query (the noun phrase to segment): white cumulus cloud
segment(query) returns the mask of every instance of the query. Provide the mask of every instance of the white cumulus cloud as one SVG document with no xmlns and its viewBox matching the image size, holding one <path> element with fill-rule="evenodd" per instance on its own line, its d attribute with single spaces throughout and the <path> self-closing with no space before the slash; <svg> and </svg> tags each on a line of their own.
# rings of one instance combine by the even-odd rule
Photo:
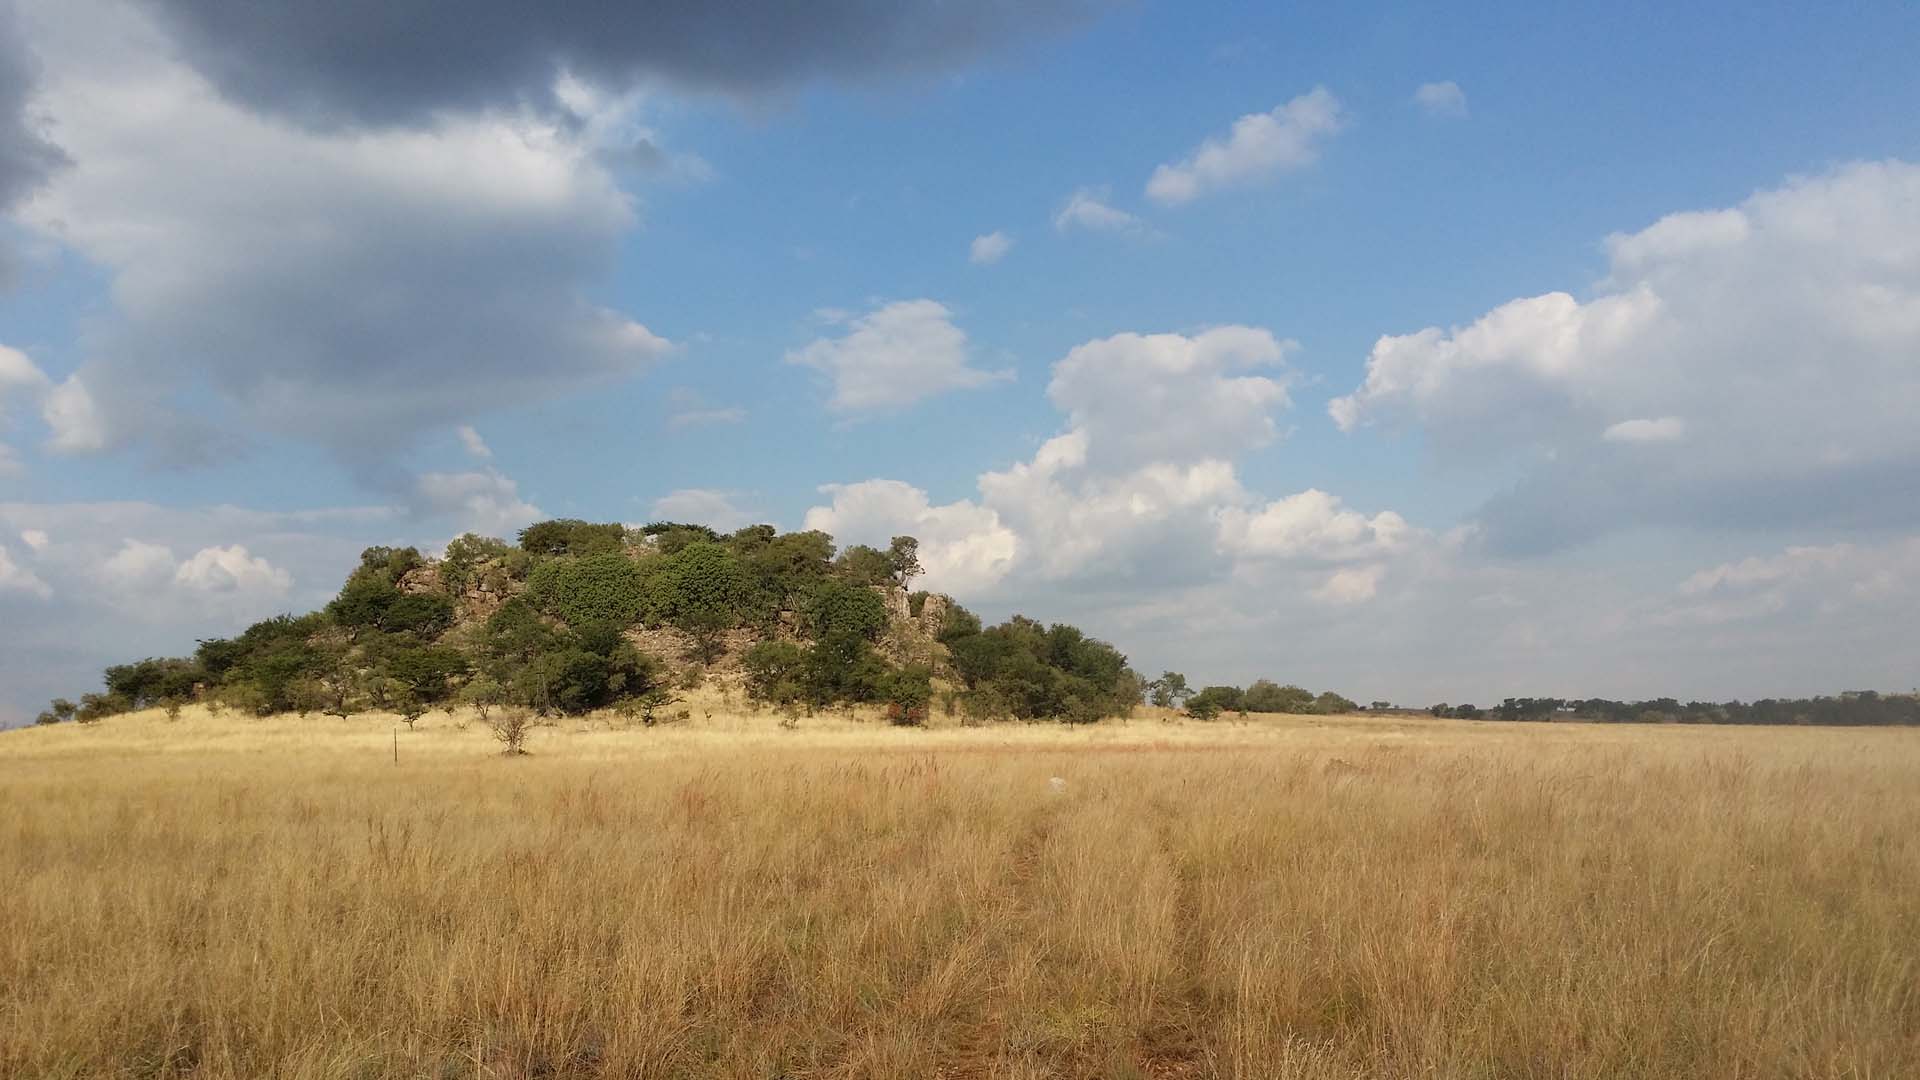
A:
<svg viewBox="0 0 1920 1080">
<path fill-rule="evenodd" d="M 272 564 L 264 558 L 252 555 L 245 546 L 236 544 L 204 548 L 182 561 L 174 571 L 173 578 L 177 585 L 202 593 L 247 593 L 283 596 L 292 588 L 293 580 L 289 572 Z"/>
<path fill-rule="evenodd" d="M 988 371 L 971 366 L 968 337 L 952 320 L 950 309 L 931 299 L 890 302 L 862 316 L 836 319 L 847 325 L 847 333 L 837 338 L 821 338 L 786 355 L 786 362 L 811 368 L 829 375 L 834 389 L 828 407 L 843 413 L 860 413 L 902 408 L 949 391 L 973 389 L 1012 379 L 1011 371 Z"/>
<path fill-rule="evenodd" d="M 972 263 L 980 265 L 988 265 L 999 262 L 1014 246 L 1014 239 L 1003 231 L 995 231 L 975 237 L 971 242 L 969 256 Z"/>
<path fill-rule="evenodd" d="M 858 483 L 822 486 L 821 491 L 832 499 L 830 505 L 812 507 L 805 516 L 804 528 L 826 531 L 842 543 L 865 543 L 883 547 L 893 535 L 914 535 L 920 542 L 919 555 L 926 588 L 964 595 L 980 592 L 998 584 L 1012 569 L 1021 547 L 1017 535 L 1001 523 L 996 512 L 967 500 L 933 506 L 925 491 L 895 480 L 871 480 Z"/>
<path fill-rule="evenodd" d="M 1442 455 L 1521 464 L 1522 477 L 1480 512 L 1490 542 L 1502 550 L 1545 550 L 1634 525 L 1764 529 L 1920 524 L 1911 478 L 1920 470 L 1920 286 L 1920 165 L 1891 161 L 1853 164 L 1755 194 L 1735 207 L 1671 214 L 1640 231 L 1608 238 L 1608 271 L 1589 299 L 1557 291 L 1509 301 L 1462 327 L 1384 336 L 1373 346 L 1360 387 L 1329 405 L 1332 417 L 1345 430 L 1370 422 L 1419 429 Z"/>
<path fill-rule="evenodd" d="M 1181 204 L 1217 190 L 1255 183 L 1279 173 L 1304 168 L 1318 160 L 1321 144 L 1345 125 L 1340 101 L 1324 87 L 1318 87 L 1267 112 L 1242 115 L 1224 138 L 1208 138 L 1186 159 L 1157 167 L 1146 185 L 1146 195 L 1164 204 Z"/>
</svg>

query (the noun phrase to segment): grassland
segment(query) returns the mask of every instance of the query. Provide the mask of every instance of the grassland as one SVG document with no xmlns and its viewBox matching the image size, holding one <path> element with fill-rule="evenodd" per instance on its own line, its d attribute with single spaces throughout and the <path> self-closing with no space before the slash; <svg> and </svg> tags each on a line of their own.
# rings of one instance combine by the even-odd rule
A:
<svg viewBox="0 0 1920 1080">
<path fill-rule="evenodd" d="M 649 731 L 570 722 L 536 733 L 530 758 L 502 759 L 481 728 L 435 716 L 411 734 L 383 720 L 116 717 L 101 725 L 0 733 L 0 1074 L 9 1077 L 1240 1077 L 1920 1077 L 1920 730 L 1533 726 L 1352 718 L 913 731 L 819 718 L 792 732 L 707 704 L 687 724 Z"/>
</svg>

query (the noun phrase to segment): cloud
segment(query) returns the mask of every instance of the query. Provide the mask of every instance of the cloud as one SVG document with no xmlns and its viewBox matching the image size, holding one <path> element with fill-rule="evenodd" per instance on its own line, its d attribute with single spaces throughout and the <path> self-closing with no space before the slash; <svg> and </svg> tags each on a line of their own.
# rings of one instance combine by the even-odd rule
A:
<svg viewBox="0 0 1920 1080">
<path fill-rule="evenodd" d="M 1920 365 L 1920 166 L 1894 161 L 1849 165 L 1755 194 L 1736 207 L 1673 214 L 1638 232 L 1608 237 L 1609 270 L 1589 300 L 1558 292 L 1509 301 L 1463 327 L 1383 337 L 1374 345 L 1361 386 L 1329 407 L 1343 430 L 1371 423 L 1418 430 L 1443 458 L 1519 470 L 1519 480 L 1484 504 L 1478 515 L 1493 551 L 1535 554 L 1638 525 L 1705 529 L 1890 528 L 1920 523 L 1911 477 L 1920 474 Z"/>
<path fill-rule="evenodd" d="M 113 585 L 125 588 L 145 587 L 171 580 L 178 565 L 171 549 L 164 545 L 126 538 L 120 549 L 102 563 L 100 568 L 103 578 Z"/>
<path fill-rule="evenodd" d="M 469 425 L 461 425 L 455 430 L 465 452 L 474 459 L 483 461 L 490 460 L 493 455 L 490 448 L 475 428 Z"/>
<path fill-rule="evenodd" d="M 998 262 L 1008 253 L 1014 244 L 1014 239 L 1002 231 L 996 231 L 975 237 L 970 244 L 970 262 L 979 265 L 990 265 Z"/>
<path fill-rule="evenodd" d="M 492 536 L 511 536 L 521 528 L 545 517 L 543 510 L 519 497 L 516 481 L 493 468 L 489 467 L 477 471 L 459 472 L 429 472 L 417 477 L 413 494 L 417 514 L 451 519 L 459 532 L 470 531 Z"/>
<path fill-rule="evenodd" d="M 821 492 L 831 497 L 831 505 L 811 508 L 806 514 L 804 528 L 827 531 L 843 544 L 864 543 L 884 547 L 893 535 L 914 535 L 920 542 L 919 557 L 925 572 L 924 587 L 964 595 L 991 588 L 1007 576 L 1019 552 L 1020 539 L 1000 522 L 995 512 L 965 500 L 937 506 L 931 504 L 926 492 L 896 480 L 868 480 L 860 483 L 822 486 Z"/>
<path fill-rule="evenodd" d="M 860 413 L 902 408 L 949 391 L 978 388 L 1014 378 L 1010 371 L 990 372 L 970 366 L 967 336 L 951 321 L 951 312 L 939 302 L 924 299 L 889 303 L 861 316 L 845 320 L 849 332 L 838 339 L 821 338 L 785 356 L 788 363 L 814 368 L 830 376 L 835 390 L 828 407 L 842 413 Z"/>
<path fill-rule="evenodd" d="M 1370 517 L 1342 507 L 1342 499 L 1317 489 L 1309 489 L 1254 509 L 1228 506 L 1218 514 L 1220 542 L 1229 550 L 1243 557 L 1340 561 L 1387 556 L 1403 548 L 1414 539 L 1414 531 L 1399 514 L 1385 510 Z"/>
<path fill-rule="evenodd" d="M 19 565 L 4 546 L 0 546 L 0 592 L 12 591 L 27 593 L 44 601 L 54 596 L 51 587 L 31 571 Z"/>
<path fill-rule="evenodd" d="M 40 119 L 31 108 L 39 62 L 29 49 L 20 18 L 11 0 L 0 0 L 0 214 L 5 212 L 40 184 L 65 161 L 63 153 L 46 136 Z"/>
<path fill-rule="evenodd" d="M 424 428 L 456 423 L 489 408 L 526 403 L 644 372 L 670 351 L 670 344 L 631 318 L 586 298 L 638 216 L 592 144 L 575 128 L 516 111 L 438 115 L 411 129 L 309 131 L 244 110 L 168 55 L 166 44 L 134 11 L 108 0 L 34 7 L 33 34 L 45 62 L 41 98 L 53 134 L 72 161 L 21 206 L 23 221 L 96 263 L 110 278 L 114 311 L 90 337 L 90 358 L 67 393 L 74 422 L 55 444 L 75 451 L 141 438 L 191 448 L 178 417 L 185 400 L 217 399 L 232 415 L 195 415 L 200 428 L 249 430 L 311 440 L 359 463 L 385 458 Z"/>
<path fill-rule="evenodd" d="M 504 0 L 422 0 L 404 5 L 261 5 L 245 0 L 146 0 L 192 61 L 238 100 L 322 122 L 419 122 L 444 112 L 510 107 L 547 98 L 561 73 L 616 87 L 660 80 L 681 88 L 755 96 L 825 80 L 856 83 L 954 70 L 991 52 L 1089 22 L 1109 5 L 1091 0 L 1045 0 L 1024 4 L 854 0 L 756 5 L 749 11 L 690 0 L 549 7 Z"/>
<path fill-rule="evenodd" d="M 1305 168 L 1319 159 L 1320 143 L 1343 128 L 1342 104 L 1324 87 L 1318 87 L 1267 112 L 1241 116 L 1224 139 L 1208 138 L 1187 159 L 1157 167 L 1146 186 L 1147 196 L 1166 205 L 1180 204 L 1221 189 L 1250 185 L 1279 173 Z"/>
<path fill-rule="evenodd" d="M 71 697 L 97 686 L 100 668 L 136 657 L 190 654 L 197 638 L 232 635 L 260 618 L 283 612 L 313 610 L 329 600 L 368 544 L 419 544 L 448 535 L 442 524 L 417 522 L 397 507 L 368 506 L 268 512 L 219 505 L 170 508 L 142 502 L 0 503 L 0 536 L 20 535 L 27 547 L 13 549 L 17 571 L 32 575 L 22 588 L 0 589 L 0 712 L 36 709 L 54 694 Z"/>
<path fill-rule="evenodd" d="M 15 349 L 0 344 L 0 405 L 4 405 L 7 396 L 22 391 L 35 395 L 44 392 L 50 384 L 50 380 L 26 354 Z"/>
<path fill-rule="evenodd" d="M 114 437 L 85 380 L 76 373 L 49 389 L 43 398 L 42 415 L 51 432 L 48 448 L 58 453 L 79 454 L 101 451 L 112 445 Z"/>
<path fill-rule="evenodd" d="M 1458 84 L 1452 81 L 1423 83 L 1413 94 L 1413 102 L 1431 116 L 1451 118 L 1465 118 L 1468 114 L 1467 97 Z"/>
<path fill-rule="evenodd" d="M 1073 229 L 1113 232 L 1132 232 L 1141 230 L 1144 226 L 1137 217 L 1108 205 L 1106 201 L 1108 194 L 1105 189 L 1082 188 L 1075 191 L 1052 219 L 1056 230 L 1064 232 Z"/>
<path fill-rule="evenodd" d="M 174 581 L 178 586 L 204 593 L 262 593 L 270 595 L 283 595 L 291 589 L 292 579 L 288 572 L 273 565 L 263 558 L 252 556 L 244 546 L 236 545 L 203 548 L 182 562 L 174 572 Z"/>
<path fill-rule="evenodd" d="M 833 506 L 809 511 L 809 527 L 856 524 L 863 535 L 881 537 L 939 527 L 955 563 L 944 575 L 962 595 L 1045 595 L 1062 601 L 1061 590 L 1129 591 L 1190 585 L 1226 574 L 1241 560 L 1309 563 L 1321 574 L 1330 563 L 1397 556 L 1417 534 L 1394 513 L 1367 517 L 1341 507 L 1338 499 L 1315 490 L 1264 506 L 1239 483 L 1233 461 L 1277 439 L 1273 413 L 1289 406 L 1284 359 L 1290 344 L 1259 328 L 1227 326 L 1195 334 L 1119 334 L 1078 345 L 1055 365 L 1047 394 L 1065 418 L 1065 430 L 1043 443 L 1030 459 L 978 477 L 979 499 L 932 505 L 925 491 L 895 479 L 824 488 L 835 497 Z M 1167 423 L 1168 417 L 1207 417 L 1206 423 Z"/>
<path fill-rule="evenodd" d="M 1103 469 L 1130 468 L 1149 461 L 1187 462 L 1233 456 L 1271 443 L 1279 434 L 1272 413 L 1290 406 L 1284 359 L 1295 343 L 1281 340 L 1265 329 L 1225 325 L 1195 335 L 1123 333 L 1077 345 L 1054 368 L 1047 396 L 1066 415 L 1069 428 L 1086 435 L 1089 456 Z"/>
<path fill-rule="evenodd" d="M 50 383 L 46 376 L 24 353 L 0 344 L 0 434 L 8 430 L 10 406 L 15 398 L 34 400 L 43 397 Z M 21 472 L 22 468 L 10 446 L 0 442 L 0 475 Z"/>
<path fill-rule="evenodd" d="M 1920 537 L 1910 536 L 1873 544 L 1845 543 L 1788 546 L 1772 554 L 1745 557 L 1694 572 L 1679 583 L 1670 602 L 1655 609 L 1648 621 L 1655 625 L 1691 628 L 1768 624 L 1802 628 L 1803 633 L 1820 631 L 1825 625 L 1852 620 L 1855 635 L 1884 620 L 1910 611 L 1920 596 Z"/>
<path fill-rule="evenodd" d="M 1313 597 L 1321 602 L 1333 604 L 1358 604 L 1374 599 L 1385 571 L 1383 567 L 1375 565 L 1362 567 L 1350 567 L 1337 570 L 1328 575 L 1326 582 L 1312 593 Z"/>
<path fill-rule="evenodd" d="M 1616 442 L 1641 443 L 1673 442 L 1681 439 L 1685 433 L 1685 423 L 1680 417 L 1638 418 L 1618 422 L 1609 426 L 1603 433 L 1603 439 Z"/>
<path fill-rule="evenodd" d="M 708 525 L 720 532 L 730 532 L 762 520 L 759 512 L 738 506 L 734 501 L 740 493 L 714 489 L 685 488 L 676 490 L 655 500 L 650 507 L 651 519 Z"/>
</svg>

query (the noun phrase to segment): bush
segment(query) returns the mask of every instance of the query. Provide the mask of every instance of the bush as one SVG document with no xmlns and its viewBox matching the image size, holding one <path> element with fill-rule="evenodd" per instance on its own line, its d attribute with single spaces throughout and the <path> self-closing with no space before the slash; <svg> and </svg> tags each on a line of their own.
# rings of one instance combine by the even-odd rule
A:
<svg viewBox="0 0 1920 1080">
<path fill-rule="evenodd" d="M 626 527 L 617 523 L 594 524 L 577 519 L 559 519 L 537 523 L 521 530 L 518 536 L 520 547 L 529 554 L 546 556 L 569 555 L 585 555 L 620 552 L 625 547 Z"/>
<path fill-rule="evenodd" d="M 799 700 L 805 695 L 806 651 L 792 642 L 768 640 L 757 643 L 743 657 L 748 693 L 754 700 L 779 705 Z"/>
<path fill-rule="evenodd" d="M 489 731 L 503 744 L 503 756 L 514 756 L 527 754 L 524 745 L 534 726 L 534 716 L 525 708 L 504 708 L 497 711 L 487 722 Z"/>
<path fill-rule="evenodd" d="M 929 669 L 915 665 L 890 671 L 880 678 L 876 687 L 879 697 L 886 703 L 887 717 L 890 723 L 900 726 L 921 726 L 925 723 L 932 692 Z"/>
<path fill-rule="evenodd" d="M 462 593 L 474 580 L 476 572 L 481 565 L 498 560 L 504 560 L 513 549 L 502 540 L 481 536 L 468 532 L 449 542 L 440 566 L 440 580 L 446 590 L 454 594 Z"/>
<path fill-rule="evenodd" d="M 1243 707 L 1250 712 L 1273 713 L 1307 713 L 1313 711 L 1315 698 L 1309 691 L 1294 685 L 1281 686 L 1268 679 L 1260 679 L 1247 688 L 1242 697 Z"/>
<path fill-rule="evenodd" d="M 621 553 L 603 553 L 576 558 L 542 562 L 529 574 L 526 595 L 530 602 L 574 627 L 601 624 L 625 627 L 639 619 L 648 602 L 647 583 L 639 565 Z"/>
<path fill-rule="evenodd" d="M 804 613 L 808 629 L 817 640 L 839 634 L 854 634 L 868 641 L 877 640 L 888 624 L 885 604 L 880 595 L 872 589 L 836 581 L 826 581 L 815 586 L 808 598 Z"/>
<path fill-rule="evenodd" d="M 728 548 L 716 543 L 696 542 L 667 557 L 658 569 L 655 584 L 663 618 L 695 639 L 695 652 L 702 663 L 712 663 L 719 655 L 727 631 L 747 620 L 754 611 L 754 589 L 742 563 Z"/>
</svg>

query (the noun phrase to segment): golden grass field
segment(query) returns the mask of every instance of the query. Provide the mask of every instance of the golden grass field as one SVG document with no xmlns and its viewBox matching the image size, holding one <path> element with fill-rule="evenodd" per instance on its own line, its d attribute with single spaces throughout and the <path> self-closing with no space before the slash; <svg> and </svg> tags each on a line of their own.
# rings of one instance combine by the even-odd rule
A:
<svg viewBox="0 0 1920 1080">
<path fill-rule="evenodd" d="M 0 1077 L 1030 1077 L 1920 1077 L 1920 730 L 1608 727 L 1349 718 L 902 730 L 835 717 L 805 720 L 798 731 L 705 705 L 685 725 L 649 730 L 567 721 L 534 734 L 529 758 L 503 759 L 482 728 L 436 714 L 394 743 L 391 720 L 137 715 L 0 735 Z"/>
</svg>

